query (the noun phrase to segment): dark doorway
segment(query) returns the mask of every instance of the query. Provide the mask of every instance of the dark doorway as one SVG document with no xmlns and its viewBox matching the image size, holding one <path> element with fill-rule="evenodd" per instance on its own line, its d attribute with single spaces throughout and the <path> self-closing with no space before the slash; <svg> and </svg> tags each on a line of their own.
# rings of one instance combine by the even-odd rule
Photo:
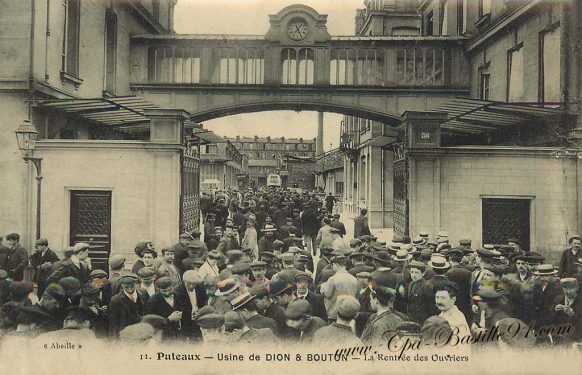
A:
<svg viewBox="0 0 582 375">
<path fill-rule="evenodd" d="M 483 243 L 497 245 L 506 244 L 508 238 L 515 238 L 520 240 L 524 249 L 529 250 L 530 242 L 530 199 L 483 198 L 483 208 L 482 206 Z"/>
<path fill-rule="evenodd" d="M 108 261 L 111 249 L 111 191 L 71 191 L 70 224 L 70 243 L 86 242 L 92 245 L 88 256 L 91 258 L 93 269 L 102 269 L 108 273 Z"/>
</svg>

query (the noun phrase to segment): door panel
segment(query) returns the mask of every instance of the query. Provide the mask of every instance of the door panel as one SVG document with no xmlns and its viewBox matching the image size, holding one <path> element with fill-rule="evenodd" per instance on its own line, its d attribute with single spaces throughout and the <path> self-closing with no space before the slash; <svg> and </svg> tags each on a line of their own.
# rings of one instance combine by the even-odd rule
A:
<svg viewBox="0 0 582 375">
<path fill-rule="evenodd" d="M 111 249 L 111 199 L 112 195 L 111 191 L 71 191 L 70 228 L 70 241 L 71 245 L 80 242 L 86 242 L 91 245 L 89 256 L 92 261 L 93 269 L 99 268 L 108 272 L 108 261 Z"/>
</svg>

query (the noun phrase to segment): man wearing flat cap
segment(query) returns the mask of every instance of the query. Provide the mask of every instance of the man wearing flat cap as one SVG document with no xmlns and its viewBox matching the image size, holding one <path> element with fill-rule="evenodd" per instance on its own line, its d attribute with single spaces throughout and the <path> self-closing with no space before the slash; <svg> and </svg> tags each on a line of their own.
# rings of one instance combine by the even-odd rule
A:
<svg viewBox="0 0 582 375">
<path fill-rule="evenodd" d="M 295 281 L 295 276 L 301 272 L 301 271 L 296 268 L 295 265 L 296 258 L 295 254 L 291 252 L 288 252 L 281 255 L 280 259 L 282 263 L 282 269 L 276 274 L 272 277 L 272 281 L 283 280 L 287 281 L 291 283 Z"/>
<path fill-rule="evenodd" d="M 194 270 L 188 270 L 183 274 L 182 281 L 175 289 L 174 297 L 178 304 L 182 309 L 181 329 L 185 337 L 192 341 L 199 341 L 203 338 L 195 318 L 197 311 L 206 305 L 208 301 L 208 297 L 204 286 L 204 282 L 199 272 Z"/>
<path fill-rule="evenodd" d="M 411 279 L 411 282 L 405 286 L 406 306 L 407 304 L 406 313 L 410 320 L 420 324 L 422 324 L 427 318 L 436 313 L 436 308 L 434 300 L 434 295 L 432 291 L 432 287 L 424 277 L 426 267 L 425 264 L 419 261 L 414 260 L 409 263 L 409 271 Z"/>
<path fill-rule="evenodd" d="M 409 320 L 405 315 L 396 311 L 392 306 L 397 293 L 395 289 L 381 285 L 383 283 L 378 283 L 373 279 L 380 274 L 376 273 L 372 274 L 374 285 L 371 294 L 371 305 L 372 309 L 375 313 L 369 317 L 361 336 L 362 342 L 366 345 L 379 345 L 384 343 L 391 337 L 386 337 L 386 332 L 394 331 L 401 322 Z"/>
<path fill-rule="evenodd" d="M 168 323 L 165 328 L 164 334 L 163 336 L 164 340 L 176 340 L 182 337 L 183 334 L 181 321 L 184 308 L 180 303 L 183 302 L 179 299 L 175 298 L 174 287 L 173 281 L 168 277 L 162 277 L 156 280 L 156 286 L 158 291 L 150 298 L 148 300 L 146 306 L 146 313 L 158 315 L 168 319 Z"/>
<path fill-rule="evenodd" d="M 181 274 L 179 270 L 174 263 L 175 256 L 174 252 L 174 248 L 170 247 L 164 247 L 162 251 L 163 262 L 158 268 L 156 272 L 158 278 L 165 277 L 169 277 L 172 281 L 174 285 L 178 285 L 181 281 Z"/>
<path fill-rule="evenodd" d="M 108 306 L 104 304 L 100 297 L 101 293 L 101 285 L 94 282 L 89 282 L 83 286 L 81 292 L 82 296 L 78 306 L 88 311 L 89 316 L 89 320 L 91 324 L 91 328 L 97 337 L 102 338 L 106 338 L 108 334 Z"/>
<path fill-rule="evenodd" d="M 124 274 L 128 274 L 124 269 L 126 259 L 124 255 L 120 254 L 113 254 L 109 259 L 109 264 L 110 272 L 109 276 L 108 281 L 111 287 L 111 292 L 113 296 L 118 293 L 120 289 L 118 282 L 119 278 Z"/>
<path fill-rule="evenodd" d="M 355 298 L 359 288 L 357 279 L 346 270 L 346 257 L 343 255 L 336 255 L 331 260 L 332 267 L 335 272 L 327 281 L 321 284 L 320 290 L 325 299 L 325 305 L 328 315 L 328 320 L 335 321 L 337 314 L 337 300 L 339 296 L 345 295 L 350 296 Z"/>
<path fill-rule="evenodd" d="M 45 332 L 56 330 L 62 328 L 64 313 L 63 302 L 66 297 L 64 289 L 59 284 L 50 284 L 45 290 L 45 292 L 39 301 L 36 307 L 46 313 L 48 317 L 43 323 L 42 330 Z"/>
<path fill-rule="evenodd" d="M 582 296 L 579 292 L 580 287 L 577 278 L 563 278 L 559 281 L 560 286 L 564 293 L 564 294 L 556 297 L 554 310 L 555 312 L 554 324 L 569 324 L 575 328 L 574 333 L 567 337 L 559 338 L 560 343 L 582 342 Z"/>
<path fill-rule="evenodd" d="M 277 323 L 273 319 L 263 316 L 258 313 L 256 302 L 256 295 L 248 292 L 238 296 L 232 300 L 233 311 L 236 311 L 243 320 L 246 326 L 253 329 L 262 329 L 266 328 L 271 330 L 274 335 L 278 335 Z"/>
<path fill-rule="evenodd" d="M 568 240 L 570 247 L 564 250 L 563 250 L 559 265 L 558 276 L 563 278 L 566 277 L 570 277 L 576 273 L 577 273 L 577 268 L 574 264 L 578 258 L 582 258 L 582 237 L 577 235 L 573 236 Z"/>
<path fill-rule="evenodd" d="M 88 344 L 94 341 L 96 337 L 95 333 L 90 329 L 91 325 L 91 313 L 87 308 L 72 306 L 67 309 L 62 329 L 46 333 L 37 337 L 39 342 L 55 342 L 64 341 L 73 342 L 77 344 Z"/>
<path fill-rule="evenodd" d="M 124 275 L 119 280 L 121 287 L 121 291 L 116 295 L 112 297 L 108 312 L 109 316 L 109 338 L 118 338 L 121 330 L 130 325 L 139 323 L 141 319 L 145 314 L 146 306 L 149 296 L 142 291 L 138 290 L 139 280 L 136 276 L 130 275 Z"/>
<path fill-rule="evenodd" d="M 310 304 L 307 301 L 298 299 L 289 304 L 285 312 L 287 320 L 287 325 L 300 333 L 298 339 L 301 342 L 309 343 L 313 341 L 314 334 L 319 329 L 327 326 L 327 322 L 319 317 L 313 315 L 312 308 Z"/>
<path fill-rule="evenodd" d="M 89 252 L 89 245 L 85 243 L 78 243 L 73 248 L 71 257 L 62 263 L 47 279 L 48 284 L 58 282 L 61 278 L 70 276 L 78 279 L 83 284 L 89 280 L 89 276 L 90 270 L 85 261 L 87 259 Z"/>
<path fill-rule="evenodd" d="M 48 239 L 42 238 L 35 241 L 36 250 L 30 257 L 30 262 L 34 270 L 33 282 L 37 283 L 37 289 L 38 297 L 41 297 L 48 284 L 47 279 L 52 272 L 52 267 L 55 262 L 59 261 L 59 258 L 55 252 L 48 247 Z"/>
<path fill-rule="evenodd" d="M 302 272 L 295 276 L 295 286 L 296 284 L 295 299 L 298 300 L 304 300 L 308 302 L 311 306 L 313 313 L 313 315 L 319 317 L 327 322 L 328 316 L 325 306 L 324 297 L 310 289 L 312 285 L 313 279 L 308 273 Z"/>
<path fill-rule="evenodd" d="M 351 326 L 353 321 L 360 309 L 360 305 L 355 297 L 348 295 L 340 295 L 337 300 L 335 315 L 335 322 L 325 327 L 319 329 L 314 333 L 313 342 L 316 345 L 324 345 L 331 350 L 342 347 L 356 347 L 362 344 L 361 340 L 353 333 Z"/>
<path fill-rule="evenodd" d="M 269 291 L 270 303 L 265 310 L 263 315 L 272 319 L 277 323 L 278 337 L 284 340 L 288 340 L 296 338 L 299 334 L 298 332 L 286 325 L 285 309 L 293 300 L 293 286 L 291 282 L 280 280 L 278 281 L 273 281 L 270 286 Z M 252 289 L 250 294 L 255 294 Z"/>
</svg>

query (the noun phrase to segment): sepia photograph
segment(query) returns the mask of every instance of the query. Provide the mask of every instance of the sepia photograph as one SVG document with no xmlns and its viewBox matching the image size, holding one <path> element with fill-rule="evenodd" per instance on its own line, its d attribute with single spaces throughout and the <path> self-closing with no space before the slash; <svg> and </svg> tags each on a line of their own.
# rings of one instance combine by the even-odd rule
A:
<svg viewBox="0 0 582 375">
<path fill-rule="evenodd" d="M 0 375 L 185 374 L 577 374 L 582 367 L 582 0 L 0 0 L 0 313 Z"/>
</svg>

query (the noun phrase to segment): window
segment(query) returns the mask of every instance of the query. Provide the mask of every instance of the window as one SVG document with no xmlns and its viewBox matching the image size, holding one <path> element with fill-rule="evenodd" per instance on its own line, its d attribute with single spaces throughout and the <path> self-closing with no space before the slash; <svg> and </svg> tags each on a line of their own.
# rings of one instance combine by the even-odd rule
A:
<svg viewBox="0 0 582 375">
<path fill-rule="evenodd" d="M 106 85 L 105 90 L 111 93 L 115 93 L 115 83 L 116 61 L 117 33 L 117 18 L 111 9 L 106 9 L 106 52 L 105 66 L 106 76 Z"/>
<path fill-rule="evenodd" d="M 480 79 L 479 94 L 479 98 L 482 100 L 489 100 L 490 94 L 489 95 L 490 89 L 490 73 L 480 72 Z"/>
<path fill-rule="evenodd" d="M 559 24 L 555 24 L 540 34 L 540 41 L 539 94 L 539 102 L 560 102 L 561 98 L 560 90 L 561 74 L 560 70 L 561 63 L 560 50 L 561 46 L 560 39 L 560 31 Z"/>
<path fill-rule="evenodd" d="M 305 48 L 299 49 L 286 48 L 281 50 L 282 72 L 282 84 L 297 84 L 301 85 L 312 84 L 314 83 L 314 53 L 312 49 Z"/>
<path fill-rule="evenodd" d="M 416 85 L 425 86 L 444 85 L 444 76 L 443 71 L 445 63 L 445 54 L 443 49 L 435 48 L 408 48 L 397 50 L 397 64 L 396 71 L 399 84 Z"/>
<path fill-rule="evenodd" d="M 523 79 L 524 79 L 523 49 L 523 43 L 520 43 L 508 51 L 507 74 L 507 102 L 513 102 L 521 100 L 524 93 Z"/>
<path fill-rule="evenodd" d="M 381 85 L 383 82 L 384 50 L 371 48 L 367 49 L 359 49 L 356 64 L 356 79 L 358 84 L 363 85 Z"/>
<path fill-rule="evenodd" d="M 492 4 L 491 0 L 480 0 L 479 3 L 479 17 L 481 17 L 491 13 L 491 6 Z"/>
<path fill-rule="evenodd" d="M 440 35 L 448 35 L 448 10 L 447 1 L 445 0 L 441 0 L 440 5 Z"/>
<path fill-rule="evenodd" d="M 62 71 L 74 77 L 79 77 L 79 44 L 80 22 L 80 0 L 64 0 L 65 21 L 64 36 L 62 54 Z"/>
<path fill-rule="evenodd" d="M 467 31 L 468 4 L 468 0 L 457 0 L 457 33 L 460 35 L 465 34 Z"/>
<path fill-rule="evenodd" d="M 355 59 L 355 49 L 332 49 L 331 53 L 330 68 L 330 84 L 335 85 L 353 85 L 355 77 L 354 75 Z"/>
<path fill-rule="evenodd" d="M 174 54 L 174 82 L 179 83 L 200 83 L 200 49 L 189 47 L 176 47 Z"/>
<path fill-rule="evenodd" d="M 425 21 L 425 35 L 430 36 L 434 35 L 433 34 L 433 29 L 434 21 L 433 16 L 433 12 L 431 9 L 431 11 L 427 13 Z"/>
</svg>

